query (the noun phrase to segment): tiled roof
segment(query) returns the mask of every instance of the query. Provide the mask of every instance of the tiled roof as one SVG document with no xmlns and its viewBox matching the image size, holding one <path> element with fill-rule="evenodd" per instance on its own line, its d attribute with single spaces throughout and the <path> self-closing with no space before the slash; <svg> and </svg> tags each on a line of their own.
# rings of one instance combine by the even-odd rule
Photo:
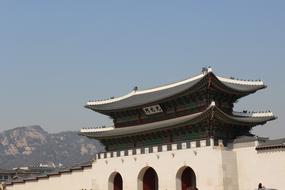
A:
<svg viewBox="0 0 285 190">
<path fill-rule="evenodd" d="M 82 135 L 99 139 L 103 139 L 108 138 L 117 137 L 134 134 L 144 133 L 148 132 L 152 132 L 163 129 L 173 128 L 181 125 L 186 123 L 189 124 L 194 124 L 198 123 L 202 121 L 207 117 L 213 117 L 216 119 L 221 120 L 226 123 L 239 125 L 244 126 L 252 126 L 265 123 L 270 120 L 277 118 L 273 114 L 271 115 L 260 117 L 245 117 L 230 115 L 224 112 L 216 106 L 214 102 L 212 102 L 207 109 L 201 112 L 196 113 L 189 115 L 184 116 L 151 123 L 133 126 L 120 128 L 115 128 L 111 130 L 102 131 L 96 132 L 97 131 L 83 132 L 82 130 L 81 135 Z"/>
<path fill-rule="evenodd" d="M 4 184 L 7 186 L 9 186 L 18 183 L 24 183 L 26 182 L 38 180 L 51 177 L 52 176 L 58 176 L 64 173 L 72 173 L 73 171 L 80 170 L 84 170 L 86 168 L 90 168 L 92 167 L 92 163 L 90 160 L 90 162 L 70 168 L 66 169 L 64 169 L 52 172 L 46 174 L 42 174 L 35 176 L 31 176 L 27 178 L 23 178 L 9 181 Z"/>
<path fill-rule="evenodd" d="M 116 110 L 134 107 L 154 102 L 168 98 L 180 93 L 187 91 L 185 90 L 190 90 L 197 84 L 210 75 L 220 84 L 229 91 L 243 93 L 241 94 L 246 95 L 252 93 L 258 90 L 266 87 L 262 81 L 255 81 L 239 80 L 231 78 L 226 78 L 217 76 L 213 73 L 211 69 L 208 70 L 197 76 L 190 78 L 177 82 L 155 88 L 144 90 L 137 90 L 137 87 L 130 93 L 124 96 L 119 97 L 115 98 L 113 97 L 109 99 L 104 100 L 88 101 L 85 107 L 97 111 L 102 111 L 102 112 L 110 110 Z"/>
<path fill-rule="evenodd" d="M 281 139 L 268 140 L 263 143 L 260 143 L 256 148 L 257 150 L 266 149 L 281 148 L 285 148 L 285 138 L 281 138 Z"/>
<path fill-rule="evenodd" d="M 254 141 L 264 142 L 268 140 L 268 138 L 262 137 L 260 137 L 252 135 L 253 136 L 240 136 L 233 140 L 234 145 L 235 144 L 239 143 L 256 142 Z"/>
</svg>

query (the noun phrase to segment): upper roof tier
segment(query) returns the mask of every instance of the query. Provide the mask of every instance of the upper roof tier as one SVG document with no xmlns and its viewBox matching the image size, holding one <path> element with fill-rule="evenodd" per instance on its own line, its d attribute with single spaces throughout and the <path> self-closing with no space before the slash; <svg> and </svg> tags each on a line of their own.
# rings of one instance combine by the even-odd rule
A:
<svg viewBox="0 0 285 190">
<path fill-rule="evenodd" d="M 168 98 L 172 97 L 176 95 L 184 92 L 188 90 L 194 92 L 200 89 L 199 87 L 203 85 L 206 86 L 211 86 L 215 87 L 219 90 L 228 93 L 235 94 L 239 97 L 245 96 L 258 90 L 262 89 L 266 87 L 263 82 L 259 80 L 255 81 L 244 80 L 240 80 L 232 78 L 226 78 L 217 76 L 213 73 L 211 67 L 203 69 L 201 74 L 197 76 L 180 81 L 170 84 L 154 88 L 143 90 L 139 90 L 136 88 L 131 92 L 124 96 L 113 98 L 115 97 L 105 100 L 88 101 L 85 107 L 95 110 L 100 112 L 125 109 L 139 106 L 152 103 Z"/>
</svg>

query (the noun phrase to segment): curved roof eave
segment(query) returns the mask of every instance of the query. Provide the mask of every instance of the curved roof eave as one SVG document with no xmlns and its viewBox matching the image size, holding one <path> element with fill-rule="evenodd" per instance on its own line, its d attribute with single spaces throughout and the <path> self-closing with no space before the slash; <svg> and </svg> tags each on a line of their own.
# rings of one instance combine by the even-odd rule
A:
<svg viewBox="0 0 285 190">
<path fill-rule="evenodd" d="M 192 88 L 196 84 L 204 78 L 210 74 L 214 75 L 218 81 L 231 91 L 240 92 L 245 94 L 252 93 L 258 90 L 262 89 L 266 87 L 262 81 L 248 81 L 242 80 L 232 79 L 216 76 L 212 71 L 208 69 L 208 72 L 199 75 L 191 78 L 174 83 L 155 88 L 144 90 L 134 90 L 127 95 L 115 98 L 111 98 L 106 100 L 92 101 L 88 101 L 84 107 L 100 112 L 101 110 L 102 112 L 106 111 L 124 109 L 138 106 L 158 101 L 162 99 L 168 98 L 177 94 L 185 91 Z"/>
<path fill-rule="evenodd" d="M 224 112 L 220 109 L 217 107 L 215 107 L 215 117 L 220 120 L 222 120 L 222 121 L 230 124 L 243 125 L 247 126 L 252 125 L 264 124 L 269 121 L 276 119 L 277 117 L 273 115 L 273 113 L 267 116 L 240 116 L 230 115 Z"/>
<path fill-rule="evenodd" d="M 202 121 L 207 116 L 213 115 L 208 113 L 214 112 L 214 116 L 215 118 L 224 122 L 232 124 L 248 126 L 252 126 L 265 123 L 276 118 L 275 116 L 255 117 L 247 117 L 233 116 L 228 114 L 224 112 L 216 106 L 214 102 L 212 102 L 209 107 L 202 112 L 197 113 L 177 118 L 160 121 L 151 123 L 134 126 L 121 128 L 115 128 L 111 130 L 100 132 L 95 132 L 81 133 L 81 135 L 92 137 L 99 139 L 118 137 L 129 135 L 136 135 L 140 133 L 150 132 L 154 132 L 161 129 L 172 128 L 179 126 L 177 125 L 182 125 L 186 123 L 191 125 L 192 124 L 196 124 Z"/>
</svg>

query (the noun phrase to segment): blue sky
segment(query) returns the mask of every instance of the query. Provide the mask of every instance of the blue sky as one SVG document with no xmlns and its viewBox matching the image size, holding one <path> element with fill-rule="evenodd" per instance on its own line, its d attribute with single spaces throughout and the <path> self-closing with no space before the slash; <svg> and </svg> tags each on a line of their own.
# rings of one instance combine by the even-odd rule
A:
<svg viewBox="0 0 285 190">
<path fill-rule="evenodd" d="M 216 74 L 228 77 L 232 76 L 243 79 L 261 79 L 267 84 L 268 88 L 240 100 L 236 106 L 236 110 L 272 110 L 279 118 L 277 120 L 256 128 L 254 132 L 260 136 L 285 137 L 284 99 L 285 95 L 284 81 L 285 59 L 285 1 L 270 1 L 261 0 L 251 1 L 210 1 L 203 1 L 75 1 L 0 1 L 0 85 L 1 89 L 0 108 L 0 131 L 20 126 L 38 124 L 48 131 L 53 132 L 68 130 L 78 130 L 83 127 L 102 125 L 111 123 L 108 118 L 86 109 L 82 106 L 90 99 L 98 99 L 127 94 L 136 85 L 141 89 L 159 85 L 183 79 L 198 74 L 203 66 L 211 66 Z"/>
</svg>

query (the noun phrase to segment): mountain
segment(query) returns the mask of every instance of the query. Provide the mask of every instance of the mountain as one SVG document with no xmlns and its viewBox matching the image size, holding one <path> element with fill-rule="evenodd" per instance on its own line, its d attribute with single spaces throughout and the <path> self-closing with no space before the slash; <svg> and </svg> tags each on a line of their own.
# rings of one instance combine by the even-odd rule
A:
<svg viewBox="0 0 285 190">
<path fill-rule="evenodd" d="M 83 163 L 93 159 L 95 154 L 103 149 L 102 145 L 97 141 L 93 139 L 89 139 L 85 137 L 78 135 L 78 132 L 63 132 L 52 134 L 45 131 L 39 126 L 30 126 L 28 127 L 20 127 L 5 131 L 0 134 L 0 168 L 11 169 L 11 168 L 27 166 L 33 166 L 41 164 L 49 164 L 62 165 L 68 167 L 79 163 Z"/>
</svg>

